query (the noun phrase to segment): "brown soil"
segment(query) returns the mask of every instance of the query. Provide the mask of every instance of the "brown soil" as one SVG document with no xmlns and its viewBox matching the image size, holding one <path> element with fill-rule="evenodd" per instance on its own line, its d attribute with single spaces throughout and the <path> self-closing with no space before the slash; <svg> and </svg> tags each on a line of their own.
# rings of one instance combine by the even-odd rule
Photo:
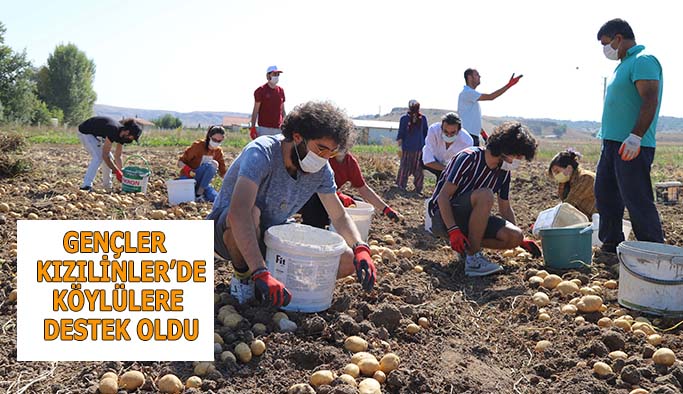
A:
<svg viewBox="0 0 683 394">
<path fill-rule="evenodd" d="M 324 369 L 340 372 L 350 360 L 350 353 L 342 348 L 345 337 L 356 334 L 370 341 L 370 352 L 380 357 L 389 350 L 401 356 L 400 369 L 389 374 L 382 393 L 629 393 L 634 387 L 644 387 L 652 393 L 681 393 L 683 367 L 679 363 L 670 368 L 654 367 L 644 338 L 617 328 L 600 328 L 595 324 L 601 316 L 613 316 L 618 308 L 616 290 L 603 290 L 607 312 L 587 315 L 583 324 L 575 324 L 573 316 L 563 315 L 558 308 L 570 301 L 554 291 L 530 288 L 527 270 L 544 269 L 543 259 L 503 258 L 502 253 L 486 252 L 506 268 L 502 274 L 484 278 L 466 278 L 462 266 L 444 240 L 437 240 L 423 229 L 423 197 L 391 187 L 397 170 L 394 157 L 359 157 L 369 184 L 393 207 L 405 216 L 404 226 L 396 226 L 377 214 L 373 220 L 370 238 L 394 249 L 405 245 L 413 249 L 413 257 L 379 263 L 376 290 L 366 294 L 355 281 L 339 281 L 331 309 L 314 315 L 287 313 L 299 327 L 295 333 L 277 333 L 272 318 L 275 310 L 256 305 L 236 306 L 246 321 L 232 331 L 216 322 L 216 330 L 225 341 L 224 350 L 231 350 L 234 343 L 253 339 L 252 324 L 259 322 L 266 324 L 267 333 L 259 337 L 267 343 L 267 351 L 247 364 L 215 361 L 216 370 L 203 377 L 202 389 L 187 389 L 186 393 L 285 393 L 294 383 L 307 383 L 313 371 Z M 76 191 L 88 161 L 81 147 L 40 145 L 29 148 L 36 165 L 31 174 L 17 178 L 0 180 L 0 201 L 10 204 L 11 212 L 0 214 L 0 388 L 6 392 L 47 393 L 96 393 L 100 375 L 110 370 L 119 373 L 132 369 L 143 371 L 148 379 L 138 393 L 157 393 L 154 381 L 168 372 L 177 375 L 183 382 L 193 374 L 193 362 L 16 362 L 16 304 L 6 298 L 16 285 L 16 221 L 34 213 L 40 218 L 89 219 L 133 219 L 148 215 L 153 209 L 166 209 L 177 218 L 203 218 L 210 209 L 209 203 L 183 204 L 182 212 L 168 207 L 162 180 L 174 177 L 176 152 L 165 149 L 143 149 L 138 152 L 150 160 L 155 177 L 145 198 L 133 196 L 133 203 L 118 211 L 110 195 Z M 556 205 L 555 188 L 545 177 L 546 162 L 526 163 L 513 180 L 513 204 L 520 227 L 527 230 L 540 210 Z M 618 279 L 618 261 L 613 257 L 596 254 L 591 269 L 558 273 L 565 278 L 577 278 L 586 284 L 596 280 Z M 683 218 L 680 206 L 658 206 L 669 243 L 683 246 L 683 235 L 678 225 Z M 216 268 L 217 309 L 232 301 L 225 292 L 231 274 L 230 265 L 220 261 Z M 530 298 L 537 290 L 551 294 L 551 305 L 546 307 L 551 320 L 538 321 L 539 311 Z M 679 352 L 683 345 L 680 329 L 663 333 L 663 345 Z M 405 325 L 425 316 L 432 326 L 413 335 L 406 334 Z M 592 365 L 599 360 L 610 364 L 615 373 L 602 378 L 592 373 Z M 319 386 L 316 393 L 358 393 L 352 386 Z M 552 341 L 552 348 L 540 353 L 533 350 L 538 341 L 544 339 Z M 607 353 L 622 349 L 629 357 L 625 360 L 612 361 Z M 98 203 L 101 209 L 68 209 L 67 205 Z M 653 318 L 657 327 L 669 327 L 677 322 Z M 382 241 L 387 234 L 393 235 L 398 244 L 389 246 Z M 67 201 L 56 201 L 56 195 L 67 196 Z M 416 264 L 425 268 L 421 274 L 414 270 Z M 628 311 L 635 318 L 641 314 Z"/>
</svg>

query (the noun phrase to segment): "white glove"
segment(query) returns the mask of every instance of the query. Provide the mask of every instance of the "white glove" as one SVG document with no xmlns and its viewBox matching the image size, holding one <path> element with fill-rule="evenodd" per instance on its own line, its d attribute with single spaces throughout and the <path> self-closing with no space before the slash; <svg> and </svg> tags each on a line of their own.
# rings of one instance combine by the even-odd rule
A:
<svg viewBox="0 0 683 394">
<path fill-rule="evenodd" d="M 620 155 L 622 160 L 627 161 L 632 160 L 637 157 L 640 152 L 641 138 L 635 134 L 631 133 L 624 141 L 621 146 L 618 152 Z"/>
</svg>

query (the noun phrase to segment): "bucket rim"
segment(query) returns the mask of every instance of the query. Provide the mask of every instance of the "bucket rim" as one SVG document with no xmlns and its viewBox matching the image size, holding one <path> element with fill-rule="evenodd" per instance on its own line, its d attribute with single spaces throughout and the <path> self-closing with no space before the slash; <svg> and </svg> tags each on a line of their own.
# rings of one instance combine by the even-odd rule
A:
<svg viewBox="0 0 683 394">
<path fill-rule="evenodd" d="M 289 253 L 297 255 L 305 255 L 316 257 L 329 257 L 342 254 L 347 247 L 346 242 L 343 237 L 338 234 L 311 226 L 298 223 L 287 223 L 279 225 L 271 226 L 265 231 L 264 242 L 268 248 L 281 249 Z M 303 254 L 301 250 L 303 245 L 300 243 L 281 238 L 277 233 L 282 232 L 283 234 L 295 232 L 293 231 L 305 231 L 309 233 L 318 233 L 322 237 L 329 237 L 331 241 L 326 245 L 318 245 L 316 249 L 310 248 Z"/>
<path fill-rule="evenodd" d="M 662 243 L 653 242 L 645 241 L 624 241 L 617 245 L 617 250 L 624 249 L 641 253 L 646 253 L 660 255 L 664 254 L 671 257 L 675 258 L 679 257 L 683 258 L 683 248 L 674 245 L 670 245 Z M 678 251 L 678 253 L 667 253 L 660 251 L 652 250 L 654 249 L 668 249 L 672 251 Z"/>
<path fill-rule="evenodd" d="M 375 208 L 372 204 L 362 201 L 355 201 L 356 207 L 346 207 L 345 210 L 350 214 L 375 213 L 374 212 Z"/>
</svg>

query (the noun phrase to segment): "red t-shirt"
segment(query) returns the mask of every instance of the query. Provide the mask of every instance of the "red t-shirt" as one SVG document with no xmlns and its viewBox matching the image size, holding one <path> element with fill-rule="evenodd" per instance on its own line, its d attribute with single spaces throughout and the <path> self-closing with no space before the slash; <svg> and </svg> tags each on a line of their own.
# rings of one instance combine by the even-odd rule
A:
<svg viewBox="0 0 683 394">
<path fill-rule="evenodd" d="M 344 160 L 340 163 L 336 158 L 330 158 L 329 160 L 331 167 L 334 172 L 335 182 L 338 189 L 340 189 L 348 180 L 354 188 L 360 188 L 366 184 L 362 175 L 361 170 L 357 161 L 350 153 L 346 153 Z"/>
<path fill-rule="evenodd" d="M 278 128 L 281 126 L 283 120 L 282 113 L 283 104 L 285 100 L 285 94 L 283 89 L 279 85 L 272 89 L 267 83 L 255 89 L 254 96 L 255 101 L 261 103 L 258 115 L 258 125 L 263 127 Z"/>
</svg>

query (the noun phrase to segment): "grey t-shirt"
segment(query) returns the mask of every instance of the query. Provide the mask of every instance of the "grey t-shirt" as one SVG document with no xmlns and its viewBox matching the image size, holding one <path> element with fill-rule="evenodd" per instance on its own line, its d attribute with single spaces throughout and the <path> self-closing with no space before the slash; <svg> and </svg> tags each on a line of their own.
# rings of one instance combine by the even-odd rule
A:
<svg viewBox="0 0 683 394">
<path fill-rule="evenodd" d="M 284 137 L 280 135 L 259 137 L 247 144 L 238 157 L 233 161 L 224 177 L 222 185 L 218 195 L 214 202 L 213 208 L 207 219 L 217 220 L 223 211 L 230 206 L 233 190 L 238 178 L 244 177 L 253 181 L 258 185 L 258 189 L 255 204 L 261 211 L 261 225 L 264 229 L 276 225 L 282 224 L 299 210 L 311 198 L 314 193 L 334 193 L 336 189 L 333 172 L 328 162 L 322 169 L 315 173 L 304 173 L 298 170 L 296 179 L 292 178 L 286 170 L 281 148 Z"/>
</svg>

